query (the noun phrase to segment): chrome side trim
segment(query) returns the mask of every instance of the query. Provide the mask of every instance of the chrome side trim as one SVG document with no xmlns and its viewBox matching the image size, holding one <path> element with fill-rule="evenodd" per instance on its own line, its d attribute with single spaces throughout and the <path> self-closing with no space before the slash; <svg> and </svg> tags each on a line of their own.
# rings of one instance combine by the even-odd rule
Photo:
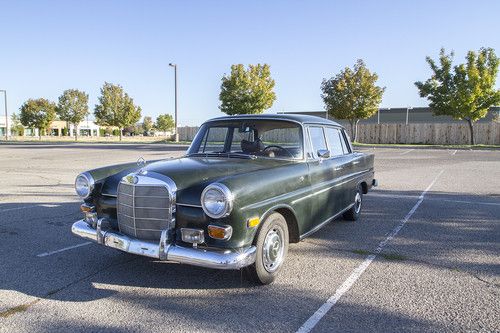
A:
<svg viewBox="0 0 500 333">
<path fill-rule="evenodd" d="M 200 205 L 189 204 L 183 203 L 179 203 L 178 201 L 177 205 L 180 206 L 190 207 L 197 208 L 202 208 L 202 206 Z"/>
<path fill-rule="evenodd" d="M 348 210 L 354 206 L 354 203 L 352 203 L 344 209 L 319 224 L 312 229 L 305 233 L 300 236 L 300 240 L 301 240 L 307 237 L 320 229 L 325 225 L 333 220 Z"/>
<path fill-rule="evenodd" d="M 256 247 L 254 246 L 238 249 L 216 250 L 178 246 L 174 244 L 169 244 L 168 235 L 167 231 L 162 232 L 160 242 L 144 241 L 127 236 L 116 231 L 106 230 L 96 230 L 89 225 L 83 220 L 79 220 L 72 225 L 72 233 L 83 238 L 97 242 L 99 238 L 103 241 L 102 245 L 133 254 L 145 256 L 161 260 L 169 261 L 214 269 L 223 269 L 227 270 L 238 269 L 251 265 L 255 262 L 256 252 Z"/>
</svg>

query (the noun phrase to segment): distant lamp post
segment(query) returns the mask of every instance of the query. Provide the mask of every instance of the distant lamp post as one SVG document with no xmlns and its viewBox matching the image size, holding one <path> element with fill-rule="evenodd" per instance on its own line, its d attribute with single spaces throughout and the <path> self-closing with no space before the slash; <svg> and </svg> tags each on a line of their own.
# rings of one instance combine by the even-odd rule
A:
<svg viewBox="0 0 500 333">
<path fill-rule="evenodd" d="M 413 107 L 408 106 L 406 110 L 406 125 L 410 124 L 409 123 L 409 110 L 413 109 Z"/>
<path fill-rule="evenodd" d="M 377 124 L 380 124 L 380 111 L 385 110 L 389 111 L 390 110 L 392 109 L 390 108 L 379 108 L 377 114 Z"/>
<path fill-rule="evenodd" d="M 6 90 L 0 90 L 0 92 L 2 92 L 4 93 L 5 117 L 5 139 L 8 140 L 8 119 L 7 102 L 7 94 Z"/>
<path fill-rule="evenodd" d="M 174 133 L 175 138 L 175 142 L 178 142 L 179 140 L 178 129 L 178 100 L 177 77 L 177 64 L 171 63 L 168 65 L 174 68 L 175 94 L 175 114 L 174 118 L 175 126 L 175 135 Z"/>
</svg>

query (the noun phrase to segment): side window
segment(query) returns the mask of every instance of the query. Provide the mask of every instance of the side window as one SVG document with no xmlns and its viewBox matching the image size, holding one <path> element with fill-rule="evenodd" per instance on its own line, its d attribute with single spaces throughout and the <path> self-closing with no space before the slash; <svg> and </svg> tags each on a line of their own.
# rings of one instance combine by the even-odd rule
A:
<svg viewBox="0 0 500 333">
<path fill-rule="evenodd" d="M 319 155 L 317 154 L 318 150 L 325 150 L 327 149 L 327 145 L 325 139 L 325 138 L 322 127 L 309 127 L 309 132 L 312 145 L 312 148 L 315 159 Z"/>
<path fill-rule="evenodd" d="M 342 130 L 341 132 L 340 130 L 341 141 L 344 152 L 346 154 L 352 153 L 348 135 L 346 134 L 344 130 Z"/>
<path fill-rule="evenodd" d="M 226 127 L 212 127 L 208 129 L 208 130 L 203 141 L 202 142 L 200 147 L 199 152 L 207 153 L 216 152 L 224 152 L 225 141 L 227 136 L 228 128 Z"/>
<path fill-rule="evenodd" d="M 348 152 L 346 148 L 344 148 L 345 144 L 341 133 L 337 128 L 327 127 L 325 129 L 328 142 L 328 146 L 330 151 L 331 156 L 339 156 L 344 154 Z"/>
</svg>

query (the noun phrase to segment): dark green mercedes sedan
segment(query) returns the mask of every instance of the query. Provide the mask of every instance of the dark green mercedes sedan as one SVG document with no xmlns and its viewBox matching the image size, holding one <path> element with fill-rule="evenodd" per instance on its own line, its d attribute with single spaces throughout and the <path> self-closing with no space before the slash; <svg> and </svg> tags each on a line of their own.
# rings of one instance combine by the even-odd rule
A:
<svg viewBox="0 0 500 333">
<path fill-rule="evenodd" d="M 83 172 L 75 180 L 76 193 L 84 200 L 81 209 L 85 218 L 74 223 L 71 230 L 74 234 L 112 248 L 161 260 L 218 269 L 244 269 L 250 278 L 261 284 L 269 284 L 276 278 L 286 258 L 289 244 L 298 242 L 339 216 L 352 221 L 359 219 L 364 194 L 377 183 L 374 177 L 374 155 L 354 152 L 344 128 L 335 122 L 316 117 L 296 115 L 245 115 L 212 119 L 203 124 L 185 155 L 181 158 L 116 165 Z"/>
</svg>

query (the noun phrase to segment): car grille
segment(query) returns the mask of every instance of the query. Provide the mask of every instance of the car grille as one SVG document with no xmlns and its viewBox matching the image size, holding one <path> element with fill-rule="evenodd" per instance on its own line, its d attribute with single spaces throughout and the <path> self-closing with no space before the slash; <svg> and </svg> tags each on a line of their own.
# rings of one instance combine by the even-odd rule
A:
<svg viewBox="0 0 500 333">
<path fill-rule="evenodd" d="M 161 235 L 162 230 L 168 230 L 174 227 L 175 199 L 175 191 L 173 195 L 167 184 L 159 180 L 154 179 L 157 184 L 139 184 L 128 183 L 125 179 L 120 182 L 118 187 L 117 204 L 117 213 L 119 229 L 121 233 L 140 239 L 149 240 L 159 240 Z"/>
</svg>

